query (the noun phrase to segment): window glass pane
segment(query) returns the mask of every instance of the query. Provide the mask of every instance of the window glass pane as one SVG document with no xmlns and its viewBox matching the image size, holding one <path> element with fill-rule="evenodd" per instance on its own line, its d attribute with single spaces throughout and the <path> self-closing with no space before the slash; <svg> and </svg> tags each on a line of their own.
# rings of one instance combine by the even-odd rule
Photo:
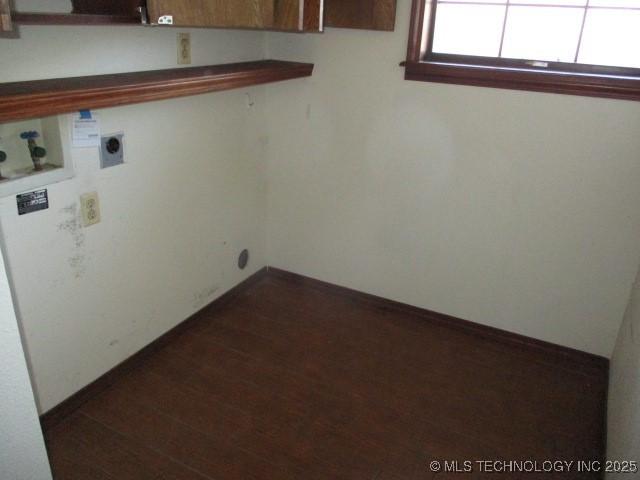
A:
<svg viewBox="0 0 640 480">
<path fill-rule="evenodd" d="M 571 6 L 585 6 L 587 0 L 511 0 L 510 3 L 513 4 L 541 5 L 551 5 L 564 7 Z"/>
<path fill-rule="evenodd" d="M 446 53 L 483 56 L 498 56 L 505 10 L 505 6 L 480 5 L 445 4 L 439 4 L 437 8 L 436 21 L 434 36 L 433 51 L 439 53 Z"/>
<path fill-rule="evenodd" d="M 618 10 L 590 9 L 587 15 L 578 63 L 640 68 L 640 11 Z"/>
<path fill-rule="evenodd" d="M 476 3 L 481 4 L 485 3 L 496 4 L 506 4 L 508 0 L 438 0 L 438 4 L 449 3 Z"/>
<path fill-rule="evenodd" d="M 590 6 L 603 7 L 633 8 L 640 8 L 640 0 L 590 0 Z"/>
<path fill-rule="evenodd" d="M 502 56 L 508 58 L 568 62 L 574 62 L 584 13 L 583 8 L 518 7 L 514 6 L 509 9 L 505 34 Z"/>
</svg>

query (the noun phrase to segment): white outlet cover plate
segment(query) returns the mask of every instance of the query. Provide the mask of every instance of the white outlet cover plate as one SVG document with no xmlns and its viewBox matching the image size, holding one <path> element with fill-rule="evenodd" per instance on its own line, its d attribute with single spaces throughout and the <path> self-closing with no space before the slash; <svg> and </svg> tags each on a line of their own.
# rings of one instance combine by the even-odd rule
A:
<svg viewBox="0 0 640 480">
<path fill-rule="evenodd" d="M 93 192 L 81 195 L 80 200 L 81 204 L 82 222 L 84 227 L 86 227 L 100 223 L 101 219 L 100 207 L 98 193 L 96 192 Z"/>
</svg>

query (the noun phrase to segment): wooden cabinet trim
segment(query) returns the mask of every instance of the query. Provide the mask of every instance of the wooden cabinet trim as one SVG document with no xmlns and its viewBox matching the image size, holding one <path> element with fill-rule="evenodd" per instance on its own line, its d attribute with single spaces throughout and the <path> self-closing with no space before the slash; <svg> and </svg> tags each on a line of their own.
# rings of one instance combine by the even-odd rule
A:
<svg viewBox="0 0 640 480">
<path fill-rule="evenodd" d="M 13 32 L 13 25 L 11 12 L 9 0 L 0 0 L 0 33 Z"/>
<path fill-rule="evenodd" d="M 141 25 L 141 18 L 138 16 L 114 15 L 90 14 L 81 14 L 31 13 L 13 12 L 13 19 L 15 24 L 32 25 L 79 25 L 77 26 L 90 25 L 96 26 L 105 25 L 113 26 L 120 25 Z"/>
</svg>

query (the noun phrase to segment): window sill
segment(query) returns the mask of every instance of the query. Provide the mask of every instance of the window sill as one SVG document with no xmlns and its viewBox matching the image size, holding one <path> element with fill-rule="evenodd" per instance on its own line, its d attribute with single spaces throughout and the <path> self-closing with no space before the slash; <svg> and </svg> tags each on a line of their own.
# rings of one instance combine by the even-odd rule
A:
<svg viewBox="0 0 640 480">
<path fill-rule="evenodd" d="M 640 101 L 640 77 L 608 76 L 598 75 L 554 72 L 530 69 L 530 70 L 432 62 L 405 62 L 405 79 L 409 80 L 488 87 L 599 97 L 613 98 Z"/>
</svg>

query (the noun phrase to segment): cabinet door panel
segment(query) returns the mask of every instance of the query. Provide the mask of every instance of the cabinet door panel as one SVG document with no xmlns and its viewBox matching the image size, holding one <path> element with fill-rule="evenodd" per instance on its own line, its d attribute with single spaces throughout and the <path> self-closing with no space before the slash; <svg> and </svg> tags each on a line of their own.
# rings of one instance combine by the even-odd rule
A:
<svg viewBox="0 0 640 480">
<path fill-rule="evenodd" d="M 280 30 L 299 30 L 303 27 L 300 22 L 300 16 L 301 10 L 300 6 L 302 0 L 275 0 L 274 13 L 274 21 L 273 28 Z"/>
<path fill-rule="evenodd" d="M 366 29 L 377 30 L 393 31 L 395 27 L 396 4 L 396 0 L 325 0 L 325 25 L 329 27 Z"/>
<path fill-rule="evenodd" d="M 172 15 L 174 26 L 261 28 L 272 28 L 274 13 L 274 0 L 147 0 L 150 23 L 157 24 L 159 18 L 166 15 Z"/>
<path fill-rule="evenodd" d="M 274 29 L 291 31 L 320 32 L 323 30 L 323 0 L 275 0 L 275 8 Z"/>
<path fill-rule="evenodd" d="M 311 32 L 322 32 L 324 29 L 324 0 L 304 0 L 303 25 L 304 31 Z"/>
<path fill-rule="evenodd" d="M 171 15 L 173 19 L 173 25 L 183 27 L 215 27 L 269 29 L 293 31 L 322 31 L 323 15 L 323 0 L 147 0 L 147 7 L 151 24 L 157 24 L 160 17 Z"/>
</svg>

